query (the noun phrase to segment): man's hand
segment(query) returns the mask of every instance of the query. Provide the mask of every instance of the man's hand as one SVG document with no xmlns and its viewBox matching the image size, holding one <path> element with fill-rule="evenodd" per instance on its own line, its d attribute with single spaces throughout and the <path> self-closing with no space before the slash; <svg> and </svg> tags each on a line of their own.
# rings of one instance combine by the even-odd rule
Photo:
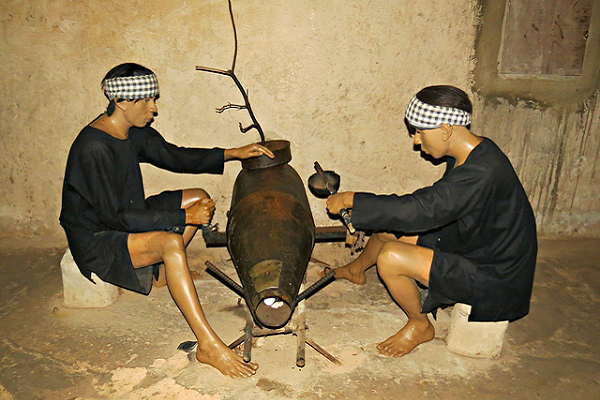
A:
<svg viewBox="0 0 600 400">
<path fill-rule="evenodd" d="M 341 192 L 328 197 L 326 203 L 327 210 L 332 214 L 339 214 L 340 210 L 344 208 L 350 210 L 353 206 L 354 192 Z"/>
<path fill-rule="evenodd" d="M 275 157 L 272 151 L 266 147 L 261 145 L 257 143 L 254 143 L 238 148 L 225 149 L 225 160 L 236 159 L 245 159 L 265 155 L 271 158 Z"/>
<path fill-rule="evenodd" d="M 186 224 L 191 225 L 201 225 L 210 223 L 215 209 L 215 202 L 209 198 L 205 198 L 193 204 L 193 205 L 186 209 Z"/>
</svg>

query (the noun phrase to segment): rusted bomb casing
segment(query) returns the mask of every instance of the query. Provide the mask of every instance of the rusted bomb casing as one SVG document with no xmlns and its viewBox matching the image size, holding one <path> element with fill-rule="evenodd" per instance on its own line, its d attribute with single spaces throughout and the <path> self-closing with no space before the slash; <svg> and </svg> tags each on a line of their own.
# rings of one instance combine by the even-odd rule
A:
<svg viewBox="0 0 600 400">
<path fill-rule="evenodd" d="M 227 236 L 227 246 L 242 284 L 248 306 L 255 320 L 259 325 L 274 328 L 284 326 L 291 316 L 296 303 L 297 296 L 313 250 L 315 237 L 315 226 L 303 183 L 299 175 L 288 163 L 291 159 L 290 144 L 287 140 L 266 141 L 264 145 L 274 152 L 275 160 L 264 156 L 242 161 L 243 168 L 236 178 L 226 232 Z"/>
</svg>

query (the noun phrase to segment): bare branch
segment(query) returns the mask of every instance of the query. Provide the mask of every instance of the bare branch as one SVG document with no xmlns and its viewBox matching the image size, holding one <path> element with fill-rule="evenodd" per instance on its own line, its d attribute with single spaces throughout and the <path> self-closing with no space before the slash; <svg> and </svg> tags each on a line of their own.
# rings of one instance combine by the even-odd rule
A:
<svg viewBox="0 0 600 400">
<path fill-rule="evenodd" d="M 245 128 L 244 129 L 241 123 L 239 123 L 239 128 L 242 133 L 245 133 L 254 128 L 256 128 L 256 126 L 255 125 L 251 125 Z"/>
<path fill-rule="evenodd" d="M 239 110 L 248 108 L 244 105 L 240 105 L 228 103 L 228 104 L 220 108 L 217 108 L 216 111 L 219 114 L 228 109 L 235 109 Z"/>
<path fill-rule="evenodd" d="M 227 70 L 229 71 L 213 68 L 200 66 L 196 66 L 196 70 L 197 70 L 214 73 L 230 76 L 234 73 L 230 70 Z"/>
<path fill-rule="evenodd" d="M 234 41 L 234 52 L 231 70 L 232 74 L 233 73 L 235 69 L 236 60 L 237 56 L 238 43 L 237 38 L 237 33 L 233 13 L 231 0 L 228 0 L 230 17 L 233 29 Z"/>
<path fill-rule="evenodd" d="M 240 123 L 240 130 L 244 133 L 254 128 L 258 130 L 261 138 L 261 142 L 265 142 L 265 138 L 264 133 L 254 114 L 250 104 L 247 91 L 243 87 L 234 72 L 237 55 L 238 44 L 237 41 L 237 33 L 233 13 L 231 0 L 228 0 L 230 16 L 233 28 L 235 46 L 231 70 L 224 70 L 215 68 L 200 66 L 196 66 L 196 70 L 224 75 L 231 77 L 242 95 L 244 100 L 245 106 L 239 105 L 229 104 L 217 110 L 217 113 L 221 113 L 227 109 L 247 109 L 253 124 L 244 129 Z"/>
</svg>

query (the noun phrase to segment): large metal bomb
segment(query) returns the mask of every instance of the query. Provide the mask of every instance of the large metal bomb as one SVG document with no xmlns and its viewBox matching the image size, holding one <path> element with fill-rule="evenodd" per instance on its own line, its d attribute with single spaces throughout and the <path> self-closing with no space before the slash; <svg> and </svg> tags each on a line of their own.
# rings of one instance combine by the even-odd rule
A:
<svg viewBox="0 0 600 400">
<path fill-rule="evenodd" d="M 260 325 L 271 328 L 284 326 L 291 317 L 315 242 L 315 226 L 303 182 L 295 170 L 288 164 L 291 159 L 290 142 L 281 140 L 263 142 L 275 155 L 275 159 L 271 159 L 266 156 L 244 160 L 242 164 L 243 169 L 236 178 L 227 225 L 227 246 L 243 287 L 248 306 L 256 322 Z"/>
</svg>

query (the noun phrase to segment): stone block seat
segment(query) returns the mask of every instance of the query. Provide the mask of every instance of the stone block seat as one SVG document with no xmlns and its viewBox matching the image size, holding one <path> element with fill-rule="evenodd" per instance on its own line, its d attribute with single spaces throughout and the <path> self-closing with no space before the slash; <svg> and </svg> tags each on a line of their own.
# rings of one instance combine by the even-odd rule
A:
<svg viewBox="0 0 600 400">
<path fill-rule="evenodd" d="M 82 275 L 72 256 L 70 249 L 67 249 L 60 263 L 62 273 L 63 289 L 63 298 L 65 307 L 80 308 L 99 308 L 106 307 L 115 302 L 119 294 L 119 287 L 102 281 L 96 274 L 92 273 L 92 278 L 95 283 L 90 282 L 87 278 Z"/>
<path fill-rule="evenodd" d="M 446 341 L 446 345 L 449 350 L 455 353 L 466 356 L 478 358 L 489 358 L 491 359 L 499 357 L 502 349 L 505 334 L 509 321 L 487 322 L 473 322 L 467 321 L 471 311 L 471 306 L 466 304 L 456 303 L 451 315 L 450 329 Z"/>
</svg>

